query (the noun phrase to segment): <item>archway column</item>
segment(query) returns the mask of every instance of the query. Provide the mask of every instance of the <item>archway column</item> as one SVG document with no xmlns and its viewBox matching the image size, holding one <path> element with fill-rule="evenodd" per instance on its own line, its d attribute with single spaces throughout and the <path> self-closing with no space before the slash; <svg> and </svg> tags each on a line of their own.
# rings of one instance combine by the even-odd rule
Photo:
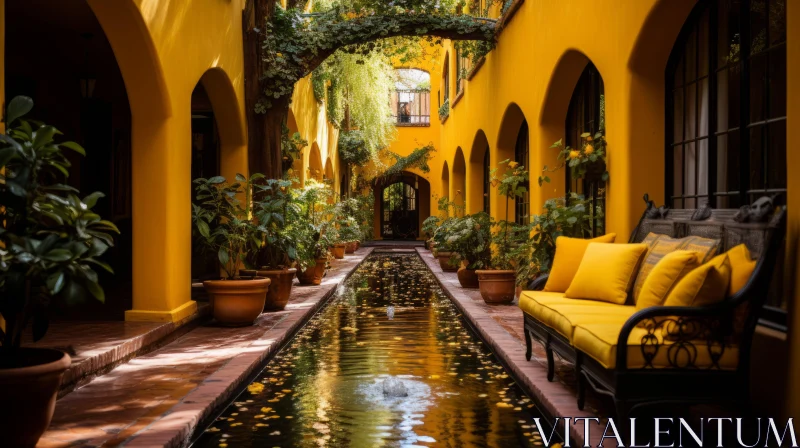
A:
<svg viewBox="0 0 800 448">
<path fill-rule="evenodd" d="M 190 180 L 191 125 L 189 114 L 180 114 L 166 119 L 156 120 L 146 118 L 146 111 L 132 109 L 133 258 L 133 309 L 126 312 L 125 319 L 131 321 L 146 321 L 177 322 L 197 312 L 197 303 L 191 300 L 191 232 L 190 198 L 191 192 Z"/>
</svg>

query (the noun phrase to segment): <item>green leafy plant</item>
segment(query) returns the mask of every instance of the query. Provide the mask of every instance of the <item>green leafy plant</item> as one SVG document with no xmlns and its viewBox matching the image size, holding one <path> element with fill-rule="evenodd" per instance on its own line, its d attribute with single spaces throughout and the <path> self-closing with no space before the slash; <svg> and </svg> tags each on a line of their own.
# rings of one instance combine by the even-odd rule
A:
<svg viewBox="0 0 800 448">
<path fill-rule="evenodd" d="M 90 296 L 104 302 L 104 292 L 98 281 L 97 268 L 112 272 L 111 267 L 99 259 L 113 243 L 112 234 L 120 233 L 114 224 L 91 211 L 103 194 L 97 191 L 80 199 L 76 189 L 62 183 L 68 176 L 70 165 L 64 148 L 85 156 L 85 150 L 74 141 L 56 142 L 55 137 L 61 134 L 55 127 L 22 118 L 33 109 L 33 101 L 27 97 L 15 97 L 8 104 L 6 115 L 8 131 L 0 136 L 0 218 L 0 311 L 6 323 L 5 330 L 0 332 L 2 354 L 12 357 L 20 345 L 23 331 L 31 323 L 34 342 L 44 337 L 48 327 L 47 310 L 52 297 L 60 295 L 70 304 Z M 8 357 L 4 362 L 14 362 Z"/>
<path fill-rule="evenodd" d="M 497 188 L 500 195 L 506 197 L 505 219 L 496 222 L 496 230 L 493 235 L 492 243 L 494 250 L 491 264 L 494 269 L 506 270 L 514 268 L 512 252 L 516 246 L 514 240 L 514 235 L 523 230 L 519 225 L 508 219 L 509 209 L 509 202 L 519 197 L 523 197 L 527 190 L 529 175 L 525 167 L 514 161 L 504 160 L 498 165 L 506 167 L 502 176 L 497 176 L 498 168 L 493 168 L 490 173 L 492 186 Z"/>
<path fill-rule="evenodd" d="M 438 112 L 439 117 L 442 121 L 449 116 L 450 110 L 450 105 L 449 98 L 443 102 L 443 104 L 439 107 Z"/>
<path fill-rule="evenodd" d="M 450 265 L 457 263 L 461 260 L 468 262 L 467 269 L 483 269 L 491 266 L 491 235 L 492 220 L 488 213 L 480 212 L 475 214 L 454 218 L 446 233 L 446 242 L 448 249 L 452 252 Z"/>
<path fill-rule="evenodd" d="M 538 177 L 538 182 L 541 187 L 545 183 L 549 183 L 550 179 L 547 173 L 556 171 L 565 167 L 569 169 L 572 179 L 579 179 L 584 177 L 591 165 L 601 162 L 605 165 L 606 159 L 606 141 L 602 132 L 598 132 L 592 137 L 589 132 L 581 134 L 580 148 L 574 148 L 563 145 L 563 138 L 557 141 L 549 148 L 554 149 L 559 149 L 558 158 L 559 165 L 551 169 L 544 165 L 542 176 Z M 608 182 L 608 171 L 605 171 L 601 177 L 604 182 Z"/>
<path fill-rule="evenodd" d="M 295 225 L 300 222 L 302 209 L 292 190 L 292 182 L 287 180 L 269 179 L 254 185 L 255 197 L 253 213 L 257 220 L 261 240 L 257 251 L 253 260 L 257 266 L 272 269 L 288 268 L 298 257 L 297 250 L 298 240 L 295 231 Z"/>
<path fill-rule="evenodd" d="M 308 144 L 308 142 L 302 138 L 299 132 L 296 132 L 290 136 L 290 130 L 286 124 L 282 124 L 281 150 L 282 154 L 282 164 L 283 172 L 286 173 L 292 168 L 294 161 L 302 158 L 302 151 Z"/>
<path fill-rule="evenodd" d="M 256 182 L 264 178 L 262 174 L 252 174 L 249 179 L 241 174 L 236 174 L 234 183 L 228 183 L 224 177 L 198 178 L 193 181 L 197 192 L 195 201 L 192 205 L 192 220 L 201 237 L 199 241 L 207 251 L 216 254 L 225 274 L 224 279 L 230 280 L 235 278 L 240 263 L 247 263 L 261 241 L 258 229 L 252 220 L 250 207 L 253 188 Z"/>
</svg>

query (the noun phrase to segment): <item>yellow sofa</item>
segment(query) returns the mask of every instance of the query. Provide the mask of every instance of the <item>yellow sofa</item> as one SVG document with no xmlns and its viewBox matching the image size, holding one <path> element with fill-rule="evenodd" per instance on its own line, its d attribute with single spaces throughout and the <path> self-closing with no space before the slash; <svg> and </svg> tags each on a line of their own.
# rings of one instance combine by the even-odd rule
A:
<svg viewBox="0 0 800 448">
<path fill-rule="evenodd" d="M 588 385 L 597 392 L 611 396 L 615 403 L 618 418 L 625 418 L 638 407 L 660 403 L 746 402 L 748 393 L 749 351 L 759 312 L 765 300 L 780 247 L 783 243 L 786 207 L 780 207 L 760 220 L 743 210 L 672 210 L 660 215 L 648 209 L 631 236 L 629 243 L 639 243 L 651 232 L 678 238 L 694 235 L 720 240 L 721 252 L 743 243 L 757 260 L 753 273 L 740 290 L 720 303 L 703 306 L 655 306 L 637 310 L 633 305 L 621 305 L 602 301 L 567 298 L 564 293 L 542 291 L 548 276 L 537 279 L 520 295 L 519 306 L 524 314 L 524 333 L 527 347 L 526 356 L 530 360 L 533 339 L 544 345 L 548 363 L 548 380 L 554 380 L 554 354 L 573 364 L 578 381 L 578 405 L 582 410 Z"/>
</svg>

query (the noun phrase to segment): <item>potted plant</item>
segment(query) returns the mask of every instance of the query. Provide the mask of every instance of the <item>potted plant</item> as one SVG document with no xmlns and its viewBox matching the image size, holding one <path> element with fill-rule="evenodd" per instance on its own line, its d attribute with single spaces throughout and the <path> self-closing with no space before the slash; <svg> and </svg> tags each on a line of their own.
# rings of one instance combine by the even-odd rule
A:
<svg viewBox="0 0 800 448">
<path fill-rule="evenodd" d="M 343 216 L 339 221 L 339 227 L 338 231 L 340 244 L 345 244 L 345 253 L 350 254 L 354 253 L 356 249 L 355 243 L 360 238 L 360 231 L 359 226 L 355 218 L 351 216 Z"/>
<path fill-rule="evenodd" d="M 508 219 L 509 202 L 513 199 L 523 196 L 527 191 L 528 173 L 524 167 L 513 161 L 505 160 L 499 164 L 507 167 L 502 177 L 497 178 L 497 168 L 491 170 L 492 184 L 506 200 L 505 219 L 497 222 L 495 231 L 492 238 L 493 254 L 491 261 L 490 268 L 477 271 L 481 295 L 487 304 L 500 304 L 511 303 L 515 297 L 515 269 L 512 256 L 515 247 L 514 236 L 525 228 Z"/>
<path fill-rule="evenodd" d="M 423 221 L 421 228 L 422 233 L 425 239 L 425 248 L 432 251 L 433 235 L 436 229 L 440 224 L 440 220 L 439 216 L 435 215 L 431 215 Z"/>
<path fill-rule="evenodd" d="M 269 179 L 256 185 L 257 194 L 254 203 L 254 214 L 257 219 L 261 240 L 252 263 L 260 268 L 256 271 L 256 275 L 268 278 L 272 281 L 267 297 L 264 310 L 271 311 L 283 310 L 288 303 L 296 270 L 292 265 L 298 257 L 297 248 L 298 240 L 295 227 L 301 221 L 301 207 L 292 190 L 292 182 L 288 180 Z"/>
<path fill-rule="evenodd" d="M 448 240 L 452 226 L 459 220 L 458 215 L 462 212 L 464 207 L 455 203 L 450 201 L 446 196 L 439 199 L 438 208 L 442 216 L 436 229 L 433 233 L 433 238 L 436 251 L 435 256 L 436 256 L 443 271 L 448 272 L 457 272 L 461 260 L 453 254 Z"/>
<path fill-rule="evenodd" d="M 54 296 L 61 296 L 69 305 L 90 296 L 104 302 L 104 294 L 95 269 L 112 270 L 100 258 L 113 243 L 112 234 L 118 233 L 117 227 L 91 210 L 104 194 L 96 192 L 80 198 L 77 190 L 62 183 L 69 173 L 70 163 L 62 151 L 66 148 L 85 156 L 84 150 L 75 142 L 54 142 L 54 136 L 61 134 L 56 128 L 35 121 L 21 119 L 33 108 L 33 101 L 27 97 L 15 97 L 9 102 L 6 114 L 7 133 L 0 135 L 0 216 L 0 313 L 4 322 L 0 336 L 0 405 L 6 411 L 0 423 L 4 446 L 33 447 L 49 425 L 63 373 L 71 364 L 70 356 L 59 350 L 21 347 L 22 335 L 30 324 L 34 341 L 41 340 L 48 328 L 48 306 Z"/>
<path fill-rule="evenodd" d="M 448 232 L 447 244 L 451 251 L 451 263 L 461 261 L 457 272 L 460 285 L 465 288 L 478 288 L 479 284 L 476 270 L 489 267 L 491 262 L 491 231 L 492 219 L 486 212 L 480 212 L 460 218 L 455 218 Z"/>
<path fill-rule="evenodd" d="M 207 280 L 202 283 L 209 294 L 214 318 L 222 325 L 231 326 L 242 326 L 251 325 L 262 312 L 271 280 L 263 277 L 249 276 L 235 277 L 239 268 L 255 250 L 259 241 L 259 233 L 251 217 L 251 197 L 255 181 L 264 178 L 262 174 L 255 174 L 248 179 L 238 173 L 233 184 L 228 183 L 224 177 L 198 178 L 193 181 L 196 186 L 196 200 L 192 207 L 194 224 L 202 238 L 198 240 L 212 253 L 216 254 L 224 275 L 219 280 Z M 243 195 L 244 201 L 239 200 Z"/>
<path fill-rule="evenodd" d="M 296 262 L 298 267 L 297 274 L 298 281 L 302 285 L 320 285 L 330 254 L 329 248 L 332 244 L 328 230 L 328 222 L 320 222 L 318 211 L 320 205 L 330 194 L 330 190 L 322 184 L 315 181 L 309 181 L 303 189 L 298 194 L 297 200 L 301 208 L 301 216 L 296 226 L 296 232 L 298 244 L 297 248 L 298 258 Z"/>
</svg>

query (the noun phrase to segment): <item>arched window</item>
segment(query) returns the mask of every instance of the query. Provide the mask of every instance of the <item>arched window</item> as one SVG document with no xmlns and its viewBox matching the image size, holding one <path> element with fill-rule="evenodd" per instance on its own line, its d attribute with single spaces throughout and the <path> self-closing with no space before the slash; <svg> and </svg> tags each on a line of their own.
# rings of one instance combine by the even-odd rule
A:
<svg viewBox="0 0 800 448">
<path fill-rule="evenodd" d="M 518 134 L 515 146 L 515 155 L 514 160 L 521 165 L 528 169 L 529 161 L 529 131 L 527 121 L 523 121 Z M 527 192 L 521 197 L 517 197 L 515 201 L 515 219 L 518 224 L 528 224 L 529 220 L 529 205 L 530 203 L 529 192 Z"/>
<path fill-rule="evenodd" d="M 483 212 L 490 213 L 491 196 L 490 173 L 491 168 L 490 161 L 490 151 L 488 147 L 484 151 L 483 166 Z"/>
<path fill-rule="evenodd" d="M 605 107 L 604 84 L 601 76 L 594 64 L 589 62 L 580 77 L 571 97 L 566 120 L 566 145 L 575 148 L 581 148 L 581 134 L 586 133 L 593 135 L 605 132 Z M 602 178 L 606 169 L 605 164 L 600 160 L 590 166 L 584 177 L 580 179 L 572 179 L 568 168 L 566 172 L 566 190 L 568 194 L 572 192 L 580 194 L 593 201 L 592 213 L 598 205 L 604 210 L 604 199 L 605 183 Z M 601 234 L 604 223 L 602 218 L 598 218 L 592 228 L 592 237 Z"/>
<path fill-rule="evenodd" d="M 442 104 L 449 102 L 450 95 L 449 70 L 449 54 L 447 54 L 444 60 L 442 78 L 442 91 L 443 97 L 439 97 L 439 106 L 441 107 Z"/>
<path fill-rule="evenodd" d="M 785 200 L 787 170 L 786 165 L 786 14 L 784 1 L 772 0 L 746 1 L 720 0 L 700 3 L 685 25 L 673 49 L 666 72 L 667 92 L 666 203 L 674 208 L 695 208 L 706 204 L 719 208 L 736 208 L 766 194 L 780 194 L 780 201 Z"/>
<path fill-rule="evenodd" d="M 424 70 L 414 69 L 396 69 L 395 74 L 396 90 L 392 93 L 390 102 L 393 117 L 397 126 L 430 126 L 430 74 Z"/>
<path fill-rule="evenodd" d="M 706 204 L 715 208 L 737 208 L 765 195 L 776 196 L 778 202 L 784 202 L 787 183 L 786 148 L 786 2 L 778 0 L 719 0 L 699 3 L 683 28 L 673 48 L 666 70 L 666 203 L 673 208 L 696 208 Z M 762 322 L 785 330 L 789 295 L 783 291 L 780 276 L 775 275 L 762 314 Z M 776 266 L 775 273 L 783 272 L 783 266 Z"/>
</svg>

